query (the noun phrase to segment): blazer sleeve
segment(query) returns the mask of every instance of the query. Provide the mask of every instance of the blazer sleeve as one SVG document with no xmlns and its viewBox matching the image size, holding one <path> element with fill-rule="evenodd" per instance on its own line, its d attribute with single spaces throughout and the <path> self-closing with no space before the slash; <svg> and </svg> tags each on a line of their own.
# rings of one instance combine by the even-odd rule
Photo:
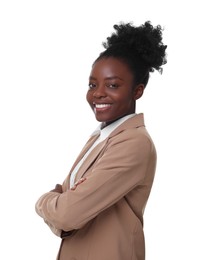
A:
<svg viewBox="0 0 211 260">
<path fill-rule="evenodd" d="M 74 229 L 79 229 L 104 210 L 113 205 L 138 185 L 143 183 L 148 171 L 150 164 L 155 163 L 156 154 L 154 146 L 149 136 L 145 134 L 137 132 L 139 128 L 124 131 L 116 136 L 112 137 L 108 142 L 103 154 L 94 164 L 87 176 L 86 181 L 79 185 L 75 191 L 69 190 L 61 194 L 54 192 L 49 192 L 43 195 L 36 203 L 36 211 L 41 217 L 55 228 L 59 230 L 70 231 Z"/>
</svg>

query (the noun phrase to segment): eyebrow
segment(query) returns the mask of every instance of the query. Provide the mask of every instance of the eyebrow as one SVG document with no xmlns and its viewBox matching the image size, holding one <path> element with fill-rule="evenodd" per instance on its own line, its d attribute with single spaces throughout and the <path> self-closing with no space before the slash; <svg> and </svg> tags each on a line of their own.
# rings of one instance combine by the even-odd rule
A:
<svg viewBox="0 0 211 260">
<path fill-rule="evenodd" d="M 123 79 L 117 76 L 112 76 L 110 77 L 106 77 L 105 80 L 109 80 L 118 79 L 122 81 L 125 81 Z M 92 76 L 90 76 L 89 79 L 92 80 L 96 80 L 98 79 Z"/>
</svg>

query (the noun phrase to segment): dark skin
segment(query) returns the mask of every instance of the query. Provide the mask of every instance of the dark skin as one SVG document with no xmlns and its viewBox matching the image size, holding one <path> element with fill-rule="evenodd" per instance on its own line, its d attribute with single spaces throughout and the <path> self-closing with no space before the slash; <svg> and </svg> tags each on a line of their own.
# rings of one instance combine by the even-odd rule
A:
<svg viewBox="0 0 211 260">
<path fill-rule="evenodd" d="M 135 113 L 136 100 L 140 98 L 143 94 L 144 88 L 144 84 L 139 84 L 134 87 L 134 79 L 133 75 L 131 71 L 126 63 L 118 59 L 111 57 L 107 58 L 102 58 L 94 63 L 90 74 L 89 81 L 89 89 L 86 96 L 88 102 L 95 114 L 97 121 L 102 122 L 103 127 L 108 125 L 120 118 L 130 114 Z M 74 191 L 77 187 L 79 185 L 84 182 L 87 178 L 82 178 L 75 183 L 75 185 L 70 189 Z M 55 188 L 50 191 L 55 192 L 62 193 L 62 185 L 57 184 Z"/>
<path fill-rule="evenodd" d="M 90 74 L 89 81 L 89 89 L 86 97 L 88 102 L 95 114 L 95 116 L 98 121 L 103 123 L 103 126 L 107 126 L 116 120 L 122 117 L 130 114 L 135 113 L 135 106 L 136 100 L 142 96 L 144 89 L 144 84 L 139 84 L 135 86 L 133 85 L 134 79 L 133 74 L 126 63 L 116 58 L 109 57 L 107 58 L 102 58 L 94 63 Z"/>
</svg>

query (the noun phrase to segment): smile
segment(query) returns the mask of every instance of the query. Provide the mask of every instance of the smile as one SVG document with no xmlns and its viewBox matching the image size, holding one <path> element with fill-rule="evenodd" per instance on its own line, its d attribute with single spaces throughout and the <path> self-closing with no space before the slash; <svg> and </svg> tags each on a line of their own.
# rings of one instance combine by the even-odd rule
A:
<svg viewBox="0 0 211 260">
<path fill-rule="evenodd" d="M 97 109 L 106 108 L 111 106 L 111 104 L 95 104 L 95 108 Z"/>
<path fill-rule="evenodd" d="M 105 112 L 111 108 L 111 104 L 99 104 L 93 103 L 94 107 L 94 111 L 97 112 Z"/>
</svg>

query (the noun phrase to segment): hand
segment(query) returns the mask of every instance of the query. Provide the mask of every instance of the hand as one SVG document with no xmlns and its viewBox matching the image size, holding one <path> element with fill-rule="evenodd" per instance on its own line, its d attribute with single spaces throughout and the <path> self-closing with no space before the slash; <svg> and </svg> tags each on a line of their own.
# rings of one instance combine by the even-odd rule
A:
<svg viewBox="0 0 211 260">
<path fill-rule="evenodd" d="M 84 178 L 79 179 L 71 189 L 71 190 L 75 190 L 77 187 L 79 185 L 85 181 L 86 180 L 85 176 Z"/>
<path fill-rule="evenodd" d="M 62 186 L 63 185 L 57 184 L 56 184 L 55 188 L 52 190 L 50 191 L 52 192 L 63 193 Z"/>
</svg>

